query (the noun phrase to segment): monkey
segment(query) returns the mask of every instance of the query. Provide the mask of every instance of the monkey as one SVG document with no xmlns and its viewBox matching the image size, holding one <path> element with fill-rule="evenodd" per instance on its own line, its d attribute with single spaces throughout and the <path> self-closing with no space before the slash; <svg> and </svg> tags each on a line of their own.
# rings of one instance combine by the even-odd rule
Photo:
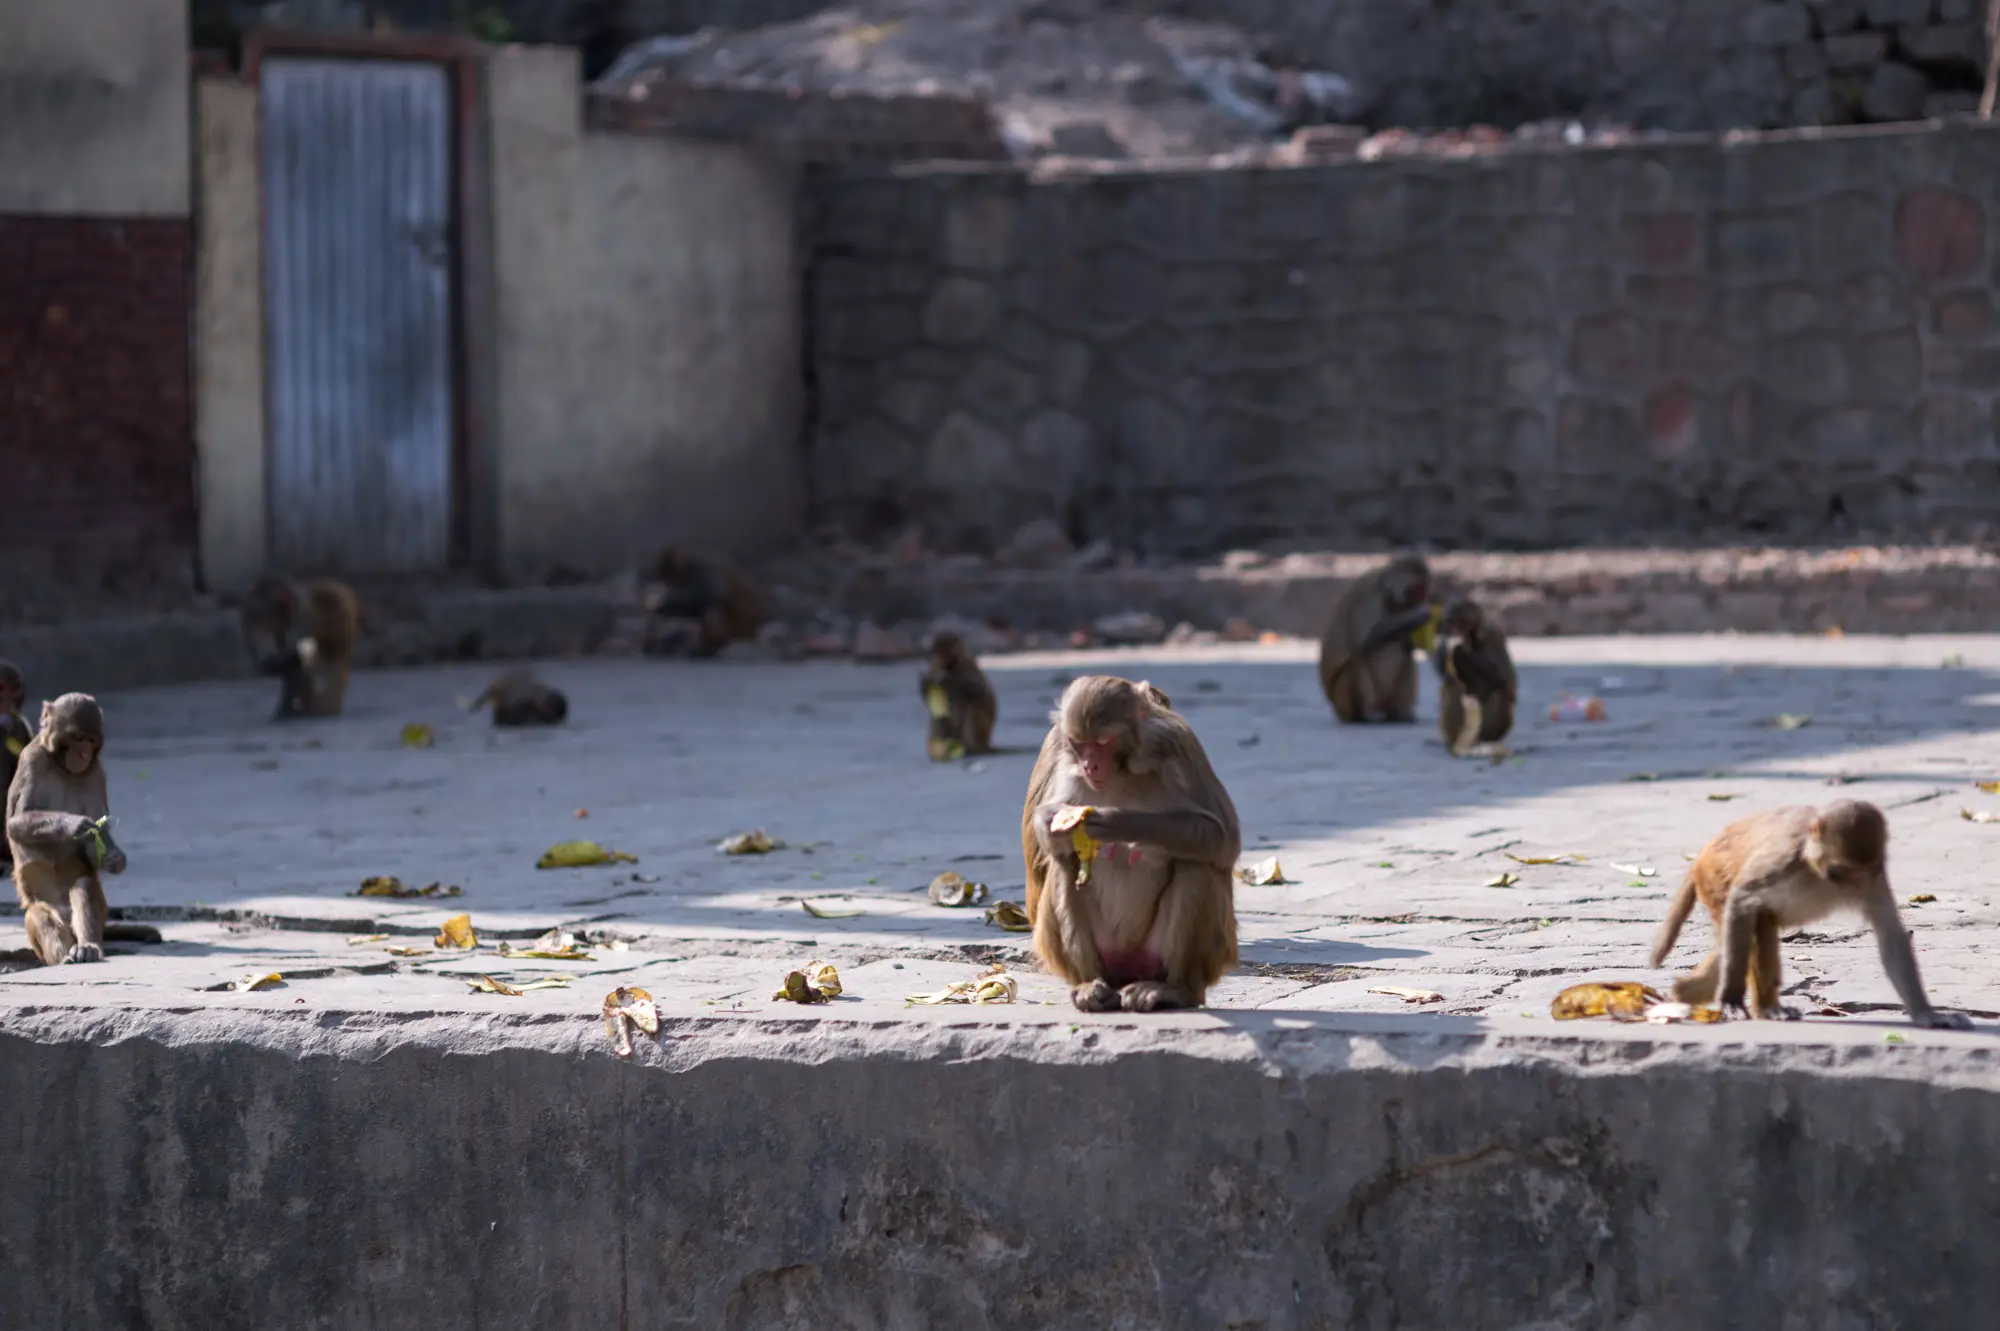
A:
<svg viewBox="0 0 2000 1331">
<path fill-rule="evenodd" d="M 704 559 L 677 545 L 662 552 L 652 572 L 657 585 L 646 598 L 648 652 L 667 655 L 682 649 L 697 657 L 712 657 L 732 641 L 755 639 L 764 621 L 763 595 L 754 580 L 736 566 Z"/>
<path fill-rule="evenodd" d="M 1439 727 L 1446 744 L 1455 756 L 1461 756 L 1476 744 L 1496 744 L 1511 732 L 1519 685 L 1503 631 L 1469 598 L 1459 597 L 1446 604 L 1439 626 L 1441 638 L 1435 662 L 1441 677 Z"/>
<path fill-rule="evenodd" d="M 1436 614 L 1428 602 L 1432 577 L 1426 561 L 1416 555 L 1404 555 L 1354 581 L 1339 596 L 1321 640 L 1319 672 L 1323 690 L 1341 723 L 1414 722 L 1418 672 L 1411 655 L 1412 644 L 1429 633 Z"/>
<path fill-rule="evenodd" d="M 122 874 L 127 859 L 110 834 L 107 784 L 100 758 L 105 733 L 102 709 L 92 696 L 72 692 L 42 706 L 39 732 L 23 752 L 8 793 L 6 835 L 13 861 L 13 876 L 32 948 L 43 965 L 101 962 L 108 914 L 99 873 Z"/>
<path fill-rule="evenodd" d="M 1678 1000 L 1702 1006 L 1718 998 L 1724 1014 L 1796 1020 L 1799 1012 L 1781 1004 L 1780 936 L 1844 907 L 1859 907 L 1874 932 L 1882 965 L 1914 1024 L 1943 1029 L 1970 1029 L 1966 1016 L 1934 1009 L 1927 999 L 1910 939 L 1901 922 L 1886 870 L 1887 822 L 1877 805 L 1845 799 L 1823 807 L 1791 806 L 1753 815 L 1726 826 L 1697 855 L 1655 938 L 1650 964 L 1661 967 L 1698 898 L 1715 922 L 1716 946 L 1695 970 L 1674 983 Z"/>
<path fill-rule="evenodd" d="M 504 672 L 494 679 L 483 693 L 469 704 L 468 710 L 475 710 L 491 702 L 494 726 L 513 727 L 558 724 L 565 719 L 567 712 L 567 697 L 560 691 L 538 681 L 526 670 Z"/>
<path fill-rule="evenodd" d="M 0 660 L 0 742 L 4 742 L 4 750 L 0 750 L 0 774 L 4 774 L 4 782 L 10 786 L 22 753 L 35 735 L 21 714 L 25 701 L 25 682 L 21 670 L 10 661 Z"/>
<path fill-rule="evenodd" d="M 1083 1011 L 1148 1011 L 1200 1007 L 1208 990 L 1238 960 L 1237 929 L 1233 908 L 1233 869 L 1242 844 L 1236 809 L 1189 725 L 1149 683 L 1089 675 L 1071 682 L 1056 707 L 1024 800 L 1022 833 L 1034 951 L 1049 970 L 1072 987 L 1072 1002 Z M 1080 856 L 1078 840 L 1089 842 L 1090 859 Z"/>
<path fill-rule="evenodd" d="M 244 596 L 241 615 L 245 644 L 258 671 L 281 679 L 281 696 L 274 720 L 340 715 L 360 629 L 359 602 L 346 583 L 331 579 L 313 580 L 301 591 L 281 579 L 265 577 L 254 583 Z M 302 601 L 306 617 L 302 632 L 299 622 Z"/>
<path fill-rule="evenodd" d="M 934 636 L 929 649 L 929 667 L 920 677 L 920 690 L 930 715 L 926 750 L 932 761 L 948 761 L 969 755 L 992 753 L 991 737 L 997 715 L 997 700 L 994 690 L 963 638 L 958 633 L 942 632 Z"/>
</svg>

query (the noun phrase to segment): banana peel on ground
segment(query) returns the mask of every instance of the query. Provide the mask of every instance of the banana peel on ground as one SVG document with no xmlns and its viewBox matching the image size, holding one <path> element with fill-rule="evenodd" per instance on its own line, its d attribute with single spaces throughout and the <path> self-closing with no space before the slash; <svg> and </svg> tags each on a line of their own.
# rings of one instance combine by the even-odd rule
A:
<svg viewBox="0 0 2000 1331">
<path fill-rule="evenodd" d="M 624 852 L 607 848 L 593 841 L 576 840 L 554 844 L 538 858 L 535 866 L 539 869 L 570 868 L 622 863 L 638 863 L 638 857 Z"/>
<path fill-rule="evenodd" d="M 985 922 L 1009 932 L 1032 932 L 1033 925 L 1022 905 L 1011 901 L 999 901 L 987 909 L 984 915 Z"/>
<path fill-rule="evenodd" d="M 1560 992 L 1551 1003 L 1551 1016 L 1557 1020 L 1573 1020 L 1604 1016 L 1620 1021 L 1640 1021 L 1645 1019 L 1649 1009 L 1667 1002 L 1662 994 L 1641 982 L 1629 981 L 1597 981 L 1573 985 Z"/>
<path fill-rule="evenodd" d="M 468 950 L 478 947 L 477 937 L 468 914 L 461 914 L 445 920 L 434 942 L 434 946 L 439 949 Z"/>
<path fill-rule="evenodd" d="M 928 888 L 928 897 L 933 904 L 943 907 L 961 907 L 979 904 L 986 899 L 989 889 L 985 883 L 971 881 L 954 871 L 944 871 L 934 878 Z"/>
<path fill-rule="evenodd" d="M 603 1004 L 603 1017 L 607 1033 L 613 1042 L 615 1054 L 623 1059 L 631 1056 L 630 1027 L 635 1026 L 648 1035 L 658 1035 L 660 1023 L 656 1005 L 650 993 L 642 988 L 621 986 L 607 994 Z"/>
</svg>

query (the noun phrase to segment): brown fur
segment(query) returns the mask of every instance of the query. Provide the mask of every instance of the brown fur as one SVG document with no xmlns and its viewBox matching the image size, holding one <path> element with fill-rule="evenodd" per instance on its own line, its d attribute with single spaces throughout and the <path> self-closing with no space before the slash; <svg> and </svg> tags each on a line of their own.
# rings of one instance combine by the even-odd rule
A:
<svg viewBox="0 0 2000 1331">
<path fill-rule="evenodd" d="M 684 647 L 695 656 L 713 656 L 730 642 L 756 639 L 765 614 L 761 588 L 745 571 L 732 565 L 700 557 L 681 547 L 668 547 L 658 558 L 652 574 L 657 585 L 647 598 L 647 649 L 664 652 Z M 675 632 L 677 627 L 691 627 L 691 633 Z"/>
<path fill-rule="evenodd" d="M 933 762 L 992 752 L 991 738 L 997 715 L 997 696 L 966 642 L 956 633 L 937 634 L 931 643 L 928 668 L 920 678 L 920 692 L 928 704 L 932 690 L 942 690 L 947 710 L 945 716 L 930 716 L 926 747 Z"/>
<path fill-rule="evenodd" d="M 260 672 L 280 676 L 282 687 L 276 719 L 337 716 L 341 712 L 360 630 L 359 600 L 345 583 L 331 579 L 314 580 L 300 589 L 280 579 L 267 577 L 259 579 L 245 594 L 241 614 L 245 642 Z"/>
<path fill-rule="evenodd" d="M 1726 1013 L 1744 1013 L 1747 988 L 1750 1015 L 1762 1018 L 1796 1018 L 1798 1014 L 1781 1003 L 1781 936 L 1843 908 L 1860 908 L 1875 933 L 1882 965 L 1914 1023 L 1958 1029 L 1970 1025 L 1962 1015 L 1934 1010 L 1927 999 L 1908 934 L 1902 927 L 1886 868 L 1887 823 L 1878 807 L 1862 801 L 1842 800 L 1820 809 L 1799 805 L 1759 813 L 1730 824 L 1698 853 L 1657 934 L 1651 957 L 1653 966 L 1663 965 L 1697 900 L 1708 909 L 1716 928 L 1716 945 L 1695 971 L 1674 982 L 1676 998 L 1696 1005 L 1718 1000 Z"/>
<path fill-rule="evenodd" d="M 1350 583 L 1337 600 L 1321 640 L 1319 671 L 1323 692 L 1343 723 L 1414 722 L 1418 672 L 1411 651 L 1411 637 L 1429 621 L 1430 572 L 1425 561 L 1417 556 L 1402 556 Z"/>
<path fill-rule="evenodd" d="M 10 786 L 21 755 L 36 734 L 21 714 L 25 701 L 25 682 L 19 668 L 9 661 L 0 660 L 0 786 Z"/>
<path fill-rule="evenodd" d="M 1511 732 L 1518 695 L 1518 680 L 1504 632 L 1469 599 L 1459 598 L 1447 605 L 1440 628 L 1442 640 L 1436 658 L 1441 679 L 1439 726 L 1448 748 L 1457 742 L 1465 725 L 1465 700 L 1469 695 L 1479 707 L 1478 743 L 1498 743 Z"/>
<path fill-rule="evenodd" d="M 513 727 L 560 724 L 567 716 L 567 701 L 564 693 L 538 681 L 526 670 L 504 672 L 494 679 L 487 688 L 471 705 L 470 711 L 491 703 L 494 726 Z"/>
<path fill-rule="evenodd" d="M 1072 1001 L 1083 1010 L 1150 1010 L 1201 1006 L 1208 990 L 1238 960 L 1232 874 L 1241 844 L 1237 812 L 1190 727 L 1152 686 L 1102 675 L 1072 681 L 1055 712 L 1029 783 L 1022 824 L 1028 911 L 1034 927 L 1034 949 L 1047 968 L 1072 986 Z M 1088 884 L 1078 884 L 1080 865 L 1069 831 L 1055 832 L 1051 822 L 1066 806 L 1092 807 L 1082 827 L 1102 844 Z M 1109 756 L 1104 787 L 1094 790 L 1083 777 L 1085 749 Z"/>
<path fill-rule="evenodd" d="M 24 752 L 8 793 L 6 834 L 13 860 L 13 875 L 31 946 L 43 965 L 102 960 L 108 913 L 99 874 L 123 872 L 126 858 L 105 829 L 101 834 L 102 856 L 93 863 L 91 825 L 110 814 L 106 779 L 100 757 L 104 738 L 103 713 L 94 699 L 74 692 L 43 705 L 40 730 Z"/>
</svg>

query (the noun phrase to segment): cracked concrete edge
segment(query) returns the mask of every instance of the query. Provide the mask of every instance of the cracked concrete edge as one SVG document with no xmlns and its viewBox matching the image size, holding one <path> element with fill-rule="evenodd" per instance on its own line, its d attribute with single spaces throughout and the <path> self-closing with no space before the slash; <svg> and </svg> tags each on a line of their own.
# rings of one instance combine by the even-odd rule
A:
<svg viewBox="0 0 2000 1331">
<path fill-rule="evenodd" d="M 1716 1031 L 1469 1034 L 1443 1020 L 1330 1017 L 1298 1030 L 1213 1016 L 1024 1022 L 958 1014 L 869 1022 L 668 1017 L 666 1034 L 621 1063 L 594 1016 L 296 1011 L 12 1007 L 0 1019 L 0 1131 L 34 1167 L 0 1171 L 0 1325 L 31 1327 L 546 1327 L 1214 1328 L 1446 1327 L 1975 1326 L 2000 1290 L 2000 1267 L 1984 1258 L 2000 1144 L 1988 1033 L 1864 1048 L 1863 1032 L 1795 1030 L 1752 1044 Z"/>
</svg>

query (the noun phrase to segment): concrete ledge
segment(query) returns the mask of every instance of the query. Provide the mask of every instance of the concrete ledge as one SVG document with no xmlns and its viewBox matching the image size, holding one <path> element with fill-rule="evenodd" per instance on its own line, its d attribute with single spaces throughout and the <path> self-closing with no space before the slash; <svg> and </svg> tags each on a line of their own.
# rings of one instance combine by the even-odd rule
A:
<svg viewBox="0 0 2000 1331">
<path fill-rule="evenodd" d="M 1878 1030 L 1794 1028 L 1752 1048 L 1738 1032 L 1546 1029 L 1511 1037 L 1468 1020 L 1223 1012 L 1180 1019 L 729 1019 L 677 1014 L 624 1065 L 591 1017 L 327 1010 L 289 1013 L 280 994 L 237 999 L 276 1011 L 14 1008 L 0 1033 L 0 1124 L 20 1166 L 0 1174 L 0 1323 L 23 1327 L 610 1327 L 1429 1328 L 1983 1325 L 2000 1293 L 2000 1267 L 1988 1260 L 2000 1150 L 2000 1098 L 1990 1036 L 1919 1033 L 1887 1046 Z"/>
</svg>

